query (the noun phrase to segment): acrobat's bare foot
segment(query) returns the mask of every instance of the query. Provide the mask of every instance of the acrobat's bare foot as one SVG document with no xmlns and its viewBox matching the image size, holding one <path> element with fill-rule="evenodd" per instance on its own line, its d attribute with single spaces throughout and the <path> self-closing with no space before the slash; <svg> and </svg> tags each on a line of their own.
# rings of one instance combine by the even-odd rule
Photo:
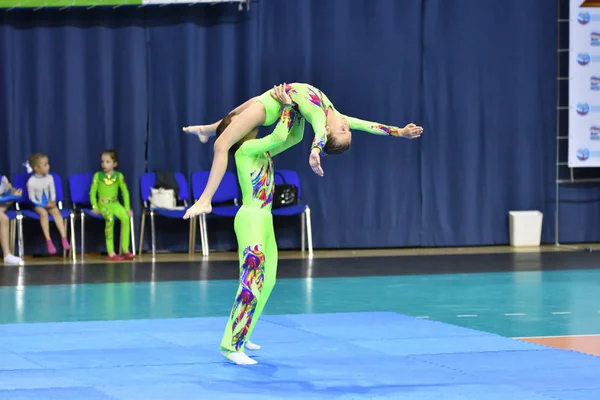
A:
<svg viewBox="0 0 600 400">
<path fill-rule="evenodd" d="M 210 137 L 215 136 L 215 132 L 212 129 L 212 125 L 199 125 L 195 126 L 188 126 L 183 128 L 184 133 L 193 134 L 197 136 L 201 143 L 206 143 L 209 141 Z"/>
</svg>

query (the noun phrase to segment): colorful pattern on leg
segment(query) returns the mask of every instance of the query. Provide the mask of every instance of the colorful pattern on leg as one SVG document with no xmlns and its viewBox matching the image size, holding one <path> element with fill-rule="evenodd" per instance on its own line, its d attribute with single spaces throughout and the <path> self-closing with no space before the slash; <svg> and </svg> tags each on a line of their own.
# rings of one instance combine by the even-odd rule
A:
<svg viewBox="0 0 600 400">
<path fill-rule="evenodd" d="M 273 175 L 273 162 L 269 154 L 267 152 L 268 163 L 260 168 L 260 170 L 251 172 L 251 174 L 253 193 L 253 199 L 258 200 L 263 202 L 261 208 L 271 204 L 273 199 L 274 185 L 272 185 Z"/>
<path fill-rule="evenodd" d="M 242 347 L 250 327 L 259 296 L 263 286 L 264 280 L 264 271 L 265 257 L 264 253 L 260 250 L 258 245 L 245 248 L 243 253 L 244 261 L 241 267 L 240 283 L 243 287 L 236 299 L 232 310 L 231 317 L 233 319 L 232 330 L 232 345 L 237 352 Z"/>
</svg>

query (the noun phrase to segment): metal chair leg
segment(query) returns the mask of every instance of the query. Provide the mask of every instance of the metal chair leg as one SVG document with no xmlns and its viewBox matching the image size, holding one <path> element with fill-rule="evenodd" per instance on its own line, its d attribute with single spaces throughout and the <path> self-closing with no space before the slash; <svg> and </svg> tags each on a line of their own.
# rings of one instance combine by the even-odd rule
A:
<svg viewBox="0 0 600 400">
<path fill-rule="evenodd" d="M 202 221 L 202 215 L 198 215 L 198 231 L 200 231 L 200 251 L 204 256 L 204 241 L 205 243 L 204 234 L 204 221 Z"/>
<path fill-rule="evenodd" d="M 301 219 L 301 252 L 304 253 L 306 249 L 306 211 L 300 215 Z"/>
<path fill-rule="evenodd" d="M 136 256 L 135 234 L 134 229 L 134 221 L 133 216 L 130 216 L 129 220 L 130 225 L 131 241 L 131 245 L 133 256 Z"/>
<path fill-rule="evenodd" d="M 190 218 L 189 223 L 188 245 L 188 254 L 193 254 L 195 253 L 196 233 L 196 226 L 197 222 L 196 218 Z"/>
<path fill-rule="evenodd" d="M 81 231 L 80 236 L 81 234 L 81 261 L 84 262 L 85 254 L 85 215 L 82 211 L 80 214 L 81 220 L 81 225 L 80 227 Z"/>
<path fill-rule="evenodd" d="M 151 240 L 152 254 L 152 258 L 155 258 L 156 252 L 155 233 L 155 228 L 154 211 L 150 210 L 151 230 Z"/>
<path fill-rule="evenodd" d="M 71 257 L 73 262 L 76 262 L 76 248 L 75 227 L 75 214 L 71 212 L 70 217 L 70 227 L 71 233 L 70 231 L 71 241 Z"/>
<path fill-rule="evenodd" d="M 19 256 L 22 260 L 24 256 L 23 230 L 23 226 L 22 222 L 23 216 L 19 213 L 17 216 L 17 228 Z"/>
<path fill-rule="evenodd" d="M 9 250 L 11 254 L 15 254 L 15 250 L 16 232 L 16 220 L 12 219 L 14 220 L 9 221 Z"/>
<path fill-rule="evenodd" d="M 62 218 L 63 220 L 63 226 L 65 227 L 65 231 L 67 238 L 69 234 L 68 229 L 69 231 L 69 226 L 68 221 L 66 218 Z M 67 250 L 63 248 L 63 259 L 66 258 L 67 258 L 68 251 Z M 61 245 L 62 247 L 62 244 Z"/>
<path fill-rule="evenodd" d="M 206 255 L 208 258 L 210 251 L 209 241 L 208 232 L 208 227 L 206 214 L 204 214 L 203 217 L 203 222 L 204 227 L 203 227 L 205 239 L 205 243 Z"/>
<path fill-rule="evenodd" d="M 140 233 L 139 237 L 140 237 L 139 245 L 139 249 L 138 254 L 142 255 L 144 235 L 146 211 L 144 210 L 142 211 L 140 229 Z"/>
<path fill-rule="evenodd" d="M 313 248 L 312 233 L 311 212 L 309 207 L 306 207 L 306 212 L 305 210 L 306 218 L 307 237 L 308 239 L 308 249 L 309 257 L 313 257 Z"/>
<path fill-rule="evenodd" d="M 202 215 L 198 217 L 202 219 L 200 219 L 200 223 L 202 246 L 202 252 L 203 256 L 208 257 L 209 253 L 209 243 L 208 238 L 207 225 L 206 214 L 200 214 Z"/>
</svg>

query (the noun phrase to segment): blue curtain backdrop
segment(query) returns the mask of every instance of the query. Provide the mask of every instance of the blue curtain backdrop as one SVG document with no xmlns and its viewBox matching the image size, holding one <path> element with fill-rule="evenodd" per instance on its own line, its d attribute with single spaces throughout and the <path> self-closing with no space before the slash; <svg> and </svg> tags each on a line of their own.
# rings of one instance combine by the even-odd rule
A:
<svg viewBox="0 0 600 400">
<path fill-rule="evenodd" d="M 12 176 L 23 170 L 21 164 L 31 152 L 48 152 L 53 170 L 66 178 L 73 173 L 97 170 L 100 150 L 116 147 L 121 153 L 120 167 L 128 179 L 136 214 L 139 218 L 139 177 L 145 170 L 168 169 L 180 171 L 190 178 L 193 171 L 210 168 L 213 147 L 181 133 L 182 126 L 216 121 L 238 104 L 280 82 L 310 82 L 323 90 L 343 113 L 398 126 L 411 122 L 424 125 L 425 135 L 415 142 L 354 132 L 352 151 L 341 156 L 324 158 L 325 178 L 314 176 L 307 163 L 311 130 L 307 129 L 305 141 L 274 160 L 277 168 L 297 169 L 301 177 L 304 201 L 312 207 L 315 247 L 324 248 L 484 245 L 508 243 L 508 210 L 538 209 L 544 212 L 543 241 L 553 241 L 557 6 L 544 0 L 498 2 L 426 0 L 321 0 L 289 1 L 260 0 L 251 4 L 250 12 L 239 12 L 233 4 L 109 9 L 18 10 L 0 13 L 0 128 L 1 140 L 0 173 Z M 565 191 L 573 201 L 561 208 L 561 240 L 599 240 L 600 230 L 585 222 L 600 217 L 597 202 L 577 202 L 590 197 L 587 188 L 570 188 Z M 187 243 L 184 222 L 158 223 L 160 248 L 183 251 Z M 278 242 L 282 248 L 299 246 L 298 219 L 277 221 Z M 231 221 L 211 223 L 211 236 L 214 248 L 235 248 Z M 92 246 L 102 248 L 100 227 Z"/>
</svg>

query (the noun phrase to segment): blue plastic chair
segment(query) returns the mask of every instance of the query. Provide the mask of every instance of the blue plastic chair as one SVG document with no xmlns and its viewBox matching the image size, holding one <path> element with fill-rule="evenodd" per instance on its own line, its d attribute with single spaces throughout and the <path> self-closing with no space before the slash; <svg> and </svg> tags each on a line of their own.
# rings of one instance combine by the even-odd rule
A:
<svg viewBox="0 0 600 400">
<path fill-rule="evenodd" d="M 156 173 L 150 172 L 143 174 L 140 178 L 141 195 L 143 203 L 143 207 L 141 220 L 140 235 L 139 254 L 142 254 L 142 250 L 145 226 L 145 218 L 148 213 L 150 215 L 151 229 L 151 245 L 152 257 L 155 257 L 156 252 L 155 231 L 155 214 L 166 218 L 175 219 L 182 219 L 188 208 L 189 194 L 188 184 L 184 175 L 180 172 L 174 172 L 174 176 L 179 188 L 178 199 L 184 203 L 184 207 L 176 209 L 153 208 L 150 202 L 151 190 L 154 186 L 156 181 Z M 191 218 L 189 221 L 188 253 L 192 253 L 194 249 L 195 235 L 195 219 Z"/>
<path fill-rule="evenodd" d="M 70 253 L 73 261 L 76 261 L 76 246 L 74 230 L 75 216 L 72 210 L 63 208 L 64 194 L 62 180 L 58 174 L 54 173 L 50 173 L 54 179 L 57 205 L 64 220 L 69 219 L 70 223 L 65 226 L 67 237 L 70 232 L 70 244 L 71 248 Z M 32 209 L 33 205 L 29 200 L 27 189 L 27 181 L 33 175 L 29 173 L 23 173 L 16 176 L 13 182 L 13 186 L 23 191 L 21 200 L 16 200 L 16 207 L 23 217 L 39 221 L 41 217 Z M 21 234 L 23 233 L 22 218 L 17 217 L 17 221 Z M 49 214 L 49 221 L 53 222 L 54 218 Z M 66 257 L 67 252 L 63 250 L 63 257 Z"/>
<path fill-rule="evenodd" d="M 231 171 L 227 171 L 224 176 L 212 200 L 212 209 L 211 216 L 230 218 L 234 217 L 240 208 L 238 201 L 241 195 L 236 176 Z M 193 173 L 192 178 L 192 190 L 194 199 L 197 201 L 200 197 L 206 186 L 210 172 L 208 171 L 198 171 Z M 207 224 L 207 218 L 205 213 L 197 217 L 200 222 L 199 226 L 201 237 L 202 252 L 204 256 L 209 256 L 209 248 Z"/>
<path fill-rule="evenodd" d="M 308 250 L 309 256 L 313 256 L 312 228 L 310 208 L 306 205 L 300 203 L 298 204 L 271 210 L 273 215 L 274 216 L 288 216 L 301 215 L 301 249 L 303 253 L 306 249 L 306 239 L 308 239 Z M 275 184 L 288 184 L 298 186 L 298 199 L 301 200 L 301 187 L 299 175 L 296 171 L 290 170 L 275 170 Z"/>
<path fill-rule="evenodd" d="M 94 174 L 95 173 L 83 173 L 79 174 L 76 174 L 69 177 L 69 190 L 74 212 L 79 214 L 81 221 L 81 259 L 83 262 L 85 255 L 85 217 L 87 216 L 94 219 L 103 220 L 102 215 L 93 213 L 90 201 L 90 190 Z M 130 217 L 130 228 L 131 234 L 132 252 L 135 257 L 136 251 L 133 217 Z"/>
</svg>

